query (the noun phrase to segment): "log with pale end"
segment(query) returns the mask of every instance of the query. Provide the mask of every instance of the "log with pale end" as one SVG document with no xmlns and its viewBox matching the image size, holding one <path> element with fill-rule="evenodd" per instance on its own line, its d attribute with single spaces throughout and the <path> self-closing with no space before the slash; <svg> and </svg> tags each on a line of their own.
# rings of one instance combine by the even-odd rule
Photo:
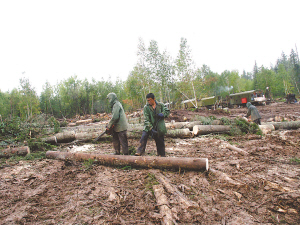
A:
<svg viewBox="0 0 300 225">
<path fill-rule="evenodd" d="M 8 158 L 14 155 L 23 156 L 27 156 L 25 155 L 30 154 L 30 148 L 27 146 L 20 146 L 22 147 L 8 148 L 0 151 L 0 158 Z"/>
<path fill-rule="evenodd" d="M 264 135 L 269 134 L 273 131 L 275 130 L 275 129 L 274 125 L 270 124 L 262 124 L 264 125 L 259 125 L 259 129 L 261 130 Z"/>
<path fill-rule="evenodd" d="M 46 158 L 65 160 L 77 160 L 79 161 L 92 159 L 103 165 L 116 166 L 129 166 L 141 168 L 148 168 L 167 169 L 184 170 L 205 171 L 209 169 L 208 160 L 207 158 L 202 158 L 180 157 L 166 157 L 144 156 L 137 156 L 119 155 L 99 154 L 79 153 L 75 153 L 55 151 L 46 151 Z"/>
<path fill-rule="evenodd" d="M 231 129 L 231 127 L 226 125 L 195 125 L 193 128 L 193 133 L 195 136 L 200 135 L 208 134 L 213 133 L 229 133 Z"/>
</svg>

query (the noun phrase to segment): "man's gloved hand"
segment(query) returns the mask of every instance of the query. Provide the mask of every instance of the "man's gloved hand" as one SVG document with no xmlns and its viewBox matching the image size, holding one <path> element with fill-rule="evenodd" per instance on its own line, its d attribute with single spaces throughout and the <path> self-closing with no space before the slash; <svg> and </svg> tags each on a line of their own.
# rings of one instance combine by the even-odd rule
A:
<svg viewBox="0 0 300 225">
<path fill-rule="evenodd" d="M 160 118 L 163 118 L 164 116 L 164 114 L 163 113 L 159 113 L 156 115 Z"/>
<path fill-rule="evenodd" d="M 151 133 L 152 137 L 159 135 L 158 134 L 158 133 L 155 129 L 151 129 Z"/>
</svg>

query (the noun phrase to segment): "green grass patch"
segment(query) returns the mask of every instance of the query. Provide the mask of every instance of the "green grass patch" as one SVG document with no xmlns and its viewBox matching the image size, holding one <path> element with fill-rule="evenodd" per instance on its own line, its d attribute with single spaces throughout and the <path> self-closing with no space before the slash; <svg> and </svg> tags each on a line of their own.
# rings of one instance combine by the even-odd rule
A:
<svg viewBox="0 0 300 225">
<path fill-rule="evenodd" d="M 155 185 L 159 184 L 159 183 L 156 178 L 154 174 L 148 173 L 147 177 L 146 178 L 146 182 L 145 186 L 146 190 L 150 190 L 154 195 L 153 185 Z"/>
<path fill-rule="evenodd" d="M 292 158 L 289 160 L 293 163 L 300 164 L 300 158 Z"/>
</svg>

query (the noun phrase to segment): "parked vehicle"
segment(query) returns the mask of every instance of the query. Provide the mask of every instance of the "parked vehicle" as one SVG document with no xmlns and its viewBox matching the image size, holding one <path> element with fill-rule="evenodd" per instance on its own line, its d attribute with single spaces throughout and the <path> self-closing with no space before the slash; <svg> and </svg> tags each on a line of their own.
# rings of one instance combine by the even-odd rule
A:
<svg viewBox="0 0 300 225">
<path fill-rule="evenodd" d="M 230 94 L 224 97 L 220 96 L 214 96 L 198 99 L 197 98 L 197 103 L 195 98 L 193 99 L 186 100 L 182 102 L 184 108 L 188 108 L 205 107 L 209 108 L 218 107 L 228 107 L 241 106 L 245 106 L 247 102 L 251 102 L 254 105 L 265 105 L 267 101 L 262 91 L 258 90 L 250 90 L 252 91 L 247 91 L 238 93 Z"/>
</svg>

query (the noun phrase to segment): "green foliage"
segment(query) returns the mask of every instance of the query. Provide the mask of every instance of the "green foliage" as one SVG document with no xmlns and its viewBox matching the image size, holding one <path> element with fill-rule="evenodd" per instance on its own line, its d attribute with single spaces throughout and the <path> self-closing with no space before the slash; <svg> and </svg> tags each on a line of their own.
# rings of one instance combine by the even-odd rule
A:
<svg viewBox="0 0 300 225">
<path fill-rule="evenodd" d="M 54 128 L 54 132 L 57 133 L 60 131 L 60 124 L 56 119 L 56 118 L 52 116 L 52 117 L 48 119 L 48 124 L 49 122 L 50 127 Z"/>
<path fill-rule="evenodd" d="M 229 119 L 225 117 L 223 117 L 219 120 L 221 121 L 223 125 L 230 125 L 231 123 Z"/>
<path fill-rule="evenodd" d="M 129 165 L 127 165 L 121 168 L 123 170 L 131 170 L 133 168 Z"/>
<path fill-rule="evenodd" d="M 154 195 L 153 186 L 154 185 L 160 184 L 159 183 L 156 178 L 154 174 L 150 173 L 149 172 L 146 178 L 146 182 L 145 186 L 146 190 L 150 190 Z"/>
<path fill-rule="evenodd" d="M 15 117 L 11 120 L 8 119 L 2 122 L 0 122 L 0 135 L 3 136 L 7 136 L 7 135 L 11 136 L 16 137 L 20 134 L 21 130 L 21 119 L 19 117 Z"/>
<path fill-rule="evenodd" d="M 300 158 L 291 158 L 290 161 L 297 164 L 300 164 Z"/>
<path fill-rule="evenodd" d="M 89 160 L 85 160 L 83 161 L 83 165 L 85 169 L 86 170 L 90 170 L 92 168 L 93 164 L 95 161 L 94 159 L 87 159 Z"/>
<path fill-rule="evenodd" d="M 131 155 L 135 155 L 136 151 L 136 150 L 135 146 L 130 146 L 128 150 L 130 156 Z"/>
<path fill-rule="evenodd" d="M 20 161 L 32 161 L 36 160 L 45 159 L 46 157 L 46 152 L 44 151 L 38 151 L 40 152 L 36 152 L 28 154 L 25 156 L 13 156 L 8 159 L 0 159 L 0 167 L 4 166 L 11 163 L 18 163 Z"/>
<path fill-rule="evenodd" d="M 141 38 L 138 42 L 137 62 L 130 72 L 126 81 L 119 80 L 112 82 L 110 76 L 106 81 L 103 77 L 98 80 L 93 79 L 91 83 L 86 79 L 81 81 L 77 76 L 73 76 L 60 82 L 56 86 L 52 86 L 48 81 L 43 86 L 43 90 L 39 98 L 28 80 L 24 78 L 20 79 L 20 89 L 14 89 L 10 92 L 4 93 L 0 92 L 0 122 L 8 118 L 20 117 L 22 121 L 29 120 L 40 113 L 54 116 L 56 118 L 70 118 L 74 116 L 107 112 L 111 112 L 106 96 L 111 92 L 116 93 L 125 110 L 129 111 L 142 108 L 146 102 L 145 95 L 150 92 L 154 93 L 158 101 L 173 103 L 172 107 L 179 107 L 182 100 L 187 99 L 217 96 L 225 97 L 229 94 L 256 89 L 266 90 L 268 86 L 273 97 L 283 97 L 288 93 L 299 92 L 300 82 L 300 66 L 298 53 L 293 48 L 289 56 L 283 53 L 276 63 L 275 67 L 267 68 L 263 66 L 258 67 L 255 61 L 253 71 L 249 72 L 232 70 L 232 71 L 225 70 L 220 74 L 213 72 L 207 64 L 197 68 L 192 57 L 192 51 L 189 46 L 186 38 L 181 38 L 177 56 L 171 57 L 167 51 L 160 51 L 158 43 L 152 39 L 147 47 Z M 61 126 L 66 125 L 63 122 Z"/>
<path fill-rule="evenodd" d="M 236 118 L 233 122 L 231 126 L 231 132 L 230 130 L 231 135 L 238 135 L 249 134 L 253 134 L 262 135 L 262 131 L 261 131 L 256 123 L 250 123 L 247 121 L 241 118 Z"/>
<path fill-rule="evenodd" d="M 35 151 L 48 150 L 52 149 L 53 146 L 44 142 L 39 139 L 33 139 L 35 138 L 27 140 L 28 146 L 32 152 Z"/>
<path fill-rule="evenodd" d="M 213 122 L 212 121 L 216 119 L 214 116 L 204 117 L 205 116 L 194 115 L 191 119 L 191 121 L 201 121 L 203 125 L 209 125 Z"/>
</svg>

